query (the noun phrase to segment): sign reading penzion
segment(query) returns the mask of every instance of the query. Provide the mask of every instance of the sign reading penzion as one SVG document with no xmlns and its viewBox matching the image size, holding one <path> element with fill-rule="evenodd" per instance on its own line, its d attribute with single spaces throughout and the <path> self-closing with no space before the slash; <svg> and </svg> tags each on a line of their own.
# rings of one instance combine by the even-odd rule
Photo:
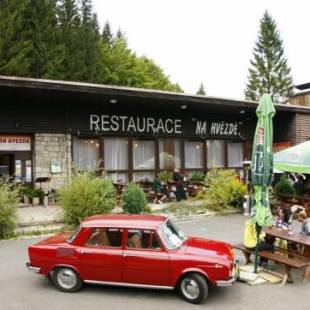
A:
<svg viewBox="0 0 310 310">
<path fill-rule="evenodd" d="M 113 132 L 119 132 L 148 133 L 152 134 L 157 133 L 182 134 L 182 121 L 179 119 L 173 119 L 169 118 L 165 119 L 160 118 L 156 119 L 151 117 L 135 117 L 131 116 L 111 115 L 103 115 L 91 114 L 90 117 L 90 131 Z"/>
</svg>

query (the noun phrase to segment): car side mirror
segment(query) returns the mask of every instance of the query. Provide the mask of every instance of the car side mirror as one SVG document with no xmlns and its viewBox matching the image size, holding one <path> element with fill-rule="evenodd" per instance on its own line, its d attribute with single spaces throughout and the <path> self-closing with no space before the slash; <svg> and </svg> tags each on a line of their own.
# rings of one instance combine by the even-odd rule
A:
<svg viewBox="0 0 310 310">
<path fill-rule="evenodd" d="M 186 236 L 184 232 L 182 231 L 178 231 L 178 235 L 182 240 L 186 239 Z"/>
</svg>

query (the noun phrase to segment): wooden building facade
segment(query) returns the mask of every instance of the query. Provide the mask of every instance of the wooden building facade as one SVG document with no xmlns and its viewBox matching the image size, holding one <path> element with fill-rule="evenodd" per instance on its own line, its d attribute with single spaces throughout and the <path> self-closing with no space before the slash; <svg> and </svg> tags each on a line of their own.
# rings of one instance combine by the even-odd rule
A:
<svg viewBox="0 0 310 310">
<path fill-rule="evenodd" d="M 256 124 L 255 110 L 258 104 L 253 102 L 130 88 L 81 83 L 0 76 L 1 109 L 0 114 L 0 175 L 7 174 L 14 175 L 15 180 L 31 183 L 38 177 L 51 177 L 54 189 L 60 187 L 73 169 L 81 171 L 94 169 L 99 166 L 105 170 L 110 177 L 121 182 L 136 181 L 147 179 L 152 180 L 157 172 L 179 168 L 190 175 L 194 172 L 204 172 L 212 167 L 228 167 L 242 170 L 243 160 L 250 159 L 252 141 Z M 277 113 L 274 119 L 274 139 L 276 149 L 301 142 L 308 139 L 310 135 L 310 108 L 286 105 L 276 106 Z"/>
</svg>

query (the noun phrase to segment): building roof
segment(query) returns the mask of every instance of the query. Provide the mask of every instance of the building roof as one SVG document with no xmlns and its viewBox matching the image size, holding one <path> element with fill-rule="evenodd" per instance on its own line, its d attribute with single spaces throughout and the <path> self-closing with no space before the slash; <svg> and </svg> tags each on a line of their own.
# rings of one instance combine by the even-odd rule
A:
<svg viewBox="0 0 310 310">
<path fill-rule="evenodd" d="M 153 215 L 126 214 L 125 214 L 110 214 L 106 215 L 97 215 L 89 217 L 82 222 L 82 227 L 104 227 L 109 226 L 107 227 L 128 228 L 136 228 L 155 229 L 159 227 L 162 223 L 166 221 L 167 217 L 163 216 Z"/>
<path fill-rule="evenodd" d="M 310 82 L 308 83 L 301 84 L 299 85 L 295 85 L 295 89 L 296 88 L 299 90 L 305 90 L 310 89 Z"/>
<path fill-rule="evenodd" d="M 147 89 L 126 87 L 97 84 L 79 82 L 39 79 L 8 76 L 0 76 L 0 92 L 8 91 L 14 94 L 18 93 L 35 95 L 36 96 L 49 96 L 58 95 L 86 103 L 107 104 L 111 99 L 115 99 L 127 105 L 134 104 L 138 107 L 144 107 L 147 105 L 155 106 L 158 108 L 165 108 L 169 107 L 174 108 L 190 107 L 195 111 L 207 110 L 216 113 L 226 113 L 243 114 L 249 112 L 253 113 L 258 105 L 258 102 L 225 98 L 195 95 L 189 94 Z M 310 107 L 301 106 L 286 104 L 275 104 L 276 110 L 291 113 L 297 112 L 310 114 Z M 56 105 L 61 101 L 56 100 Z"/>
</svg>

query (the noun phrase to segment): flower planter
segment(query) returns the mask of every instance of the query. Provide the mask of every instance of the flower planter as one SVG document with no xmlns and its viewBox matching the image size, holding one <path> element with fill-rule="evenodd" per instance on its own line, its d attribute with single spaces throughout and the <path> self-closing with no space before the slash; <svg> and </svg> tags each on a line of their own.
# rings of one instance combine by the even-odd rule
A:
<svg viewBox="0 0 310 310">
<path fill-rule="evenodd" d="M 34 206 L 38 206 L 40 201 L 39 197 L 33 197 L 32 200 L 32 205 Z"/>
<path fill-rule="evenodd" d="M 23 198 L 24 204 L 29 205 L 30 204 L 30 200 L 28 196 L 26 195 L 24 195 Z"/>
</svg>

